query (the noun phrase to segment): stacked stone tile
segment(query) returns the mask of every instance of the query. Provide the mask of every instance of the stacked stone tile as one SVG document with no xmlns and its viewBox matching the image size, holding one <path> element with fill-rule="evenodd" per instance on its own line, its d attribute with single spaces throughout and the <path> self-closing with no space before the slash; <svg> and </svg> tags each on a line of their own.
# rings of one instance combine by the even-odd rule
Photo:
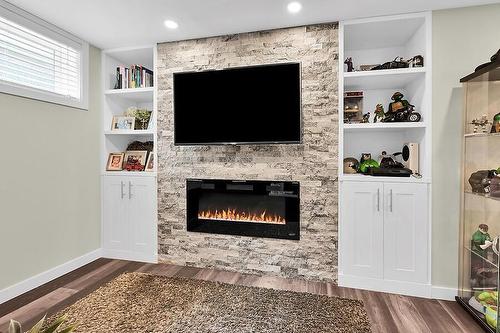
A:
<svg viewBox="0 0 500 333">
<path fill-rule="evenodd" d="M 338 25 L 334 23 L 192 40 L 158 44 L 158 89 L 159 231 L 159 260 L 182 265 L 218 268 L 246 273 L 336 281 L 337 277 L 337 226 L 338 118 Z M 302 65 L 303 144 L 293 145 L 217 146 L 174 147 L 173 104 L 173 73 L 178 72 L 297 61 Z M 301 241 L 295 241 L 192 233 L 186 231 L 186 178 L 273 180 L 290 180 L 299 181 L 301 185 Z"/>
</svg>

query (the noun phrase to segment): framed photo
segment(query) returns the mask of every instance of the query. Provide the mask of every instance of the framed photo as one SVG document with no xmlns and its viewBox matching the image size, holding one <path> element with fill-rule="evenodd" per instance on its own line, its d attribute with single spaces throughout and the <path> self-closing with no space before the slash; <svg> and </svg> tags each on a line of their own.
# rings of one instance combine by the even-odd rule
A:
<svg viewBox="0 0 500 333">
<path fill-rule="evenodd" d="M 126 151 L 125 153 L 124 160 L 124 164 L 123 168 L 128 171 L 144 171 L 144 167 L 145 168 L 148 151 Z"/>
<path fill-rule="evenodd" d="M 155 153 L 153 152 L 152 151 L 149 155 L 148 160 L 146 164 L 145 171 L 150 171 L 148 172 L 154 171 L 155 157 Z"/>
<path fill-rule="evenodd" d="M 113 116 L 112 126 L 111 130 L 134 130 L 135 128 L 135 117 L 119 116 Z"/>
<path fill-rule="evenodd" d="M 110 153 L 108 159 L 106 169 L 108 171 L 119 171 L 123 170 L 124 154 L 125 153 Z"/>
</svg>

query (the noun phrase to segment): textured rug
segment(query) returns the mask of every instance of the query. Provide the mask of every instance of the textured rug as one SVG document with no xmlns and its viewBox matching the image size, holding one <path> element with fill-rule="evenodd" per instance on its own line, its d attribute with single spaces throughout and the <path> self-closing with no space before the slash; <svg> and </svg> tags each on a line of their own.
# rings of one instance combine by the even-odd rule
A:
<svg viewBox="0 0 500 333">
<path fill-rule="evenodd" d="M 369 320 L 361 301 L 303 293 L 248 287 L 190 279 L 172 278 L 139 273 L 127 273 L 118 277 L 59 313 L 68 315 L 69 321 L 78 325 L 76 332 L 95 333 L 99 332 L 116 333 L 121 332 L 204 333 L 317 333 L 323 332 L 360 333 L 371 332 Z"/>
</svg>

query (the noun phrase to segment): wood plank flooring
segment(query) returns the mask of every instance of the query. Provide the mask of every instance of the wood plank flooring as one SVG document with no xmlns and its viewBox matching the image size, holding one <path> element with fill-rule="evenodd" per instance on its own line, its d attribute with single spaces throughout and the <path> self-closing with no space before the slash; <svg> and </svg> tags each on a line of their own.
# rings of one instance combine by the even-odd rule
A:
<svg viewBox="0 0 500 333">
<path fill-rule="evenodd" d="M 240 285 L 305 292 L 363 300 L 372 325 L 372 333 L 395 333 L 399 332 L 410 333 L 430 332 L 435 333 L 479 333 L 483 331 L 457 303 L 396 295 L 338 287 L 330 283 L 316 282 L 294 279 L 286 279 L 275 277 L 262 277 L 210 269 L 203 269 L 163 264 L 146 264 L 121 260 L 99 259 L 89 264 L 7 302 L 0 305 L 0 332 L 6 332 L 9 319 L 14 318 L 21 322 L 26 329 L 46 313 L 50 315 L 68 306 L 124 272 L 143 272 L 172 277 L 182 277 L 236 284 Z"/>
</svg>

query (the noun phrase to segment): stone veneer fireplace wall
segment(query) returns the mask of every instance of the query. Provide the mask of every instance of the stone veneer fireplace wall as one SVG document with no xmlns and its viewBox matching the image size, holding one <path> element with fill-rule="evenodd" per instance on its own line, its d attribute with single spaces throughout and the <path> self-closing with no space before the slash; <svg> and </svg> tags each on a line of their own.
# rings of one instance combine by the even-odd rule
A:
<svg viewBox="0 0 500 333">
<path fill-rule="evenodd" d="M 190 266 L 216 268 L 240 272 L 335 281 L 337 280 L 337 205 L 338 88 L 338 25 L 333 23 L 184 41 L 158 44 L 158 123 L 159 141 L 158 145 L 159 209 L 159 257 L 161 261 Z M 172 88 L 174 72 L 225 68 L 229 67 L 276 63 L 280 62 L 302 62 L 303 143 L 288 145 L 203 146 L 192 147 L 174 146 Z M 260 180 L 284 180 L 300 182 L 301 194 L 301 228 L 299 241 L 187 232 L 186 227 L 186 182 L 188 178 Z"/>
</svg>

